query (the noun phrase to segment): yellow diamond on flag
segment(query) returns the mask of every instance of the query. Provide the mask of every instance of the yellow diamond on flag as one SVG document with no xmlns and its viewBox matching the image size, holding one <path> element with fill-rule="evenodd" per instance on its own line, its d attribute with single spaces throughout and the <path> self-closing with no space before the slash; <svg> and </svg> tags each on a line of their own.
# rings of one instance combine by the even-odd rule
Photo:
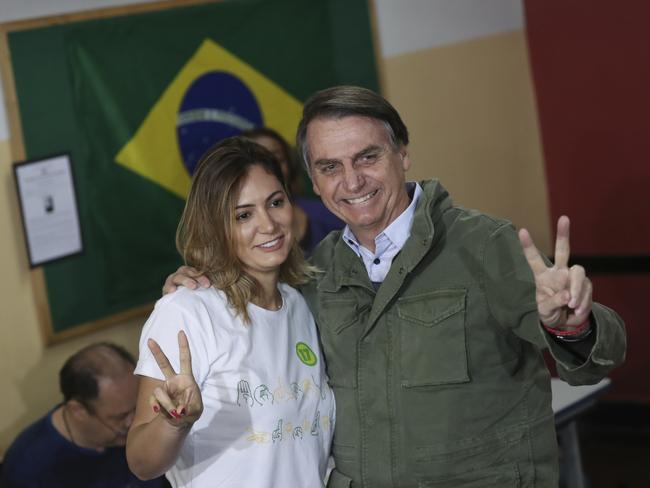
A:
<svg viewBox="0 0 650 488">
<path fill-rule="evenodd" d="M 238 131 L 254 127 L 254 123 L 234 111 L 212 108 L 193 110 L 181 113 L 181 107 L 184 98 L 196 80 L 209 73 L 218 72 L 235 78 L 251 92 L 260 111 L 263 124 L 274 129 L 288 140 L 293 140 L 302 113 L 302 104 L 282 88 L 246 63 L 211 40 L 205 40 L 167 88 L 145 118 L 135 134 L 116 156 L 116 161 L 125 167 L 158 184 L 182 198 L 186 197 L 190 189 L 191 177 L 184 161 L 177 130 L 183 125 L 197 121 L 215 121 L 235 127 Z"/>
</svg>

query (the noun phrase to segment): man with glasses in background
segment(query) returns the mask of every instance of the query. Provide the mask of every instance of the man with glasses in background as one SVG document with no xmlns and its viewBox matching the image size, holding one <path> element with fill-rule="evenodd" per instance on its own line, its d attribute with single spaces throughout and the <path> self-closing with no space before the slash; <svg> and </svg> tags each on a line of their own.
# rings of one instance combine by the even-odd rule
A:
<svg viewBox="0 0 650 488">
<path fill-rule="evenodd" d="M 59 373 L 60 389 L 64 399 L 62 403 L 22 432 L 7 451 L 4 460 L 2 486 L 6 488 L 30 487 L 103 488 L 149 487 L 153 488 L 169 486 L 163 478 L 147 482 L 139 481 L 128 469 L 124 449 L 127 433 L 133 418 L 136 400 L 138 380 L 133 374 L 135 362 L 132 356 L 121 347 L 108 343 L 98 343 L 86 347 L 69 358 Z"/>
</svg>

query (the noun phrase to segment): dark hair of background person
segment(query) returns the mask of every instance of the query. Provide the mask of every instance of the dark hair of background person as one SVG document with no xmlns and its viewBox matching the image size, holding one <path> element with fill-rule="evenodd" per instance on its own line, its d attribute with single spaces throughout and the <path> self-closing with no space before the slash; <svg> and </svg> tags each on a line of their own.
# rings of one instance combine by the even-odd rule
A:
<svg viewBox="0 0 650 488">
<path fill-rule="evenodd" d="M 241 133 L 240 136 L 254 141 L 260 137 L 267 137 L 277 142 L 282 151 L 284 160 L 287 166 L 288 174 L 286 179 L 286 183 L 293 196 L 299 195 L 302 191 L 300 177 L 301 170 L 299 161 L 295 152 L 284 138 L 276 131 L 267 127 L 255 127 L 257 128 L 247 130 Z"/>
<path fill-rule="evenodd" d="M 305 103 L 303 109 L 303 115 L 297 131 L 297 147 L 306 169 L 310 174 L 310 163 L 308 149 L 306 142 L 307 128 L 310 122 L 319 118 L 331 118 L 336 119 L 349 116 L 362 116 L 382 121 L 386 127 L 391 144 L 395 150 L 408 145 L 409 137 L 407 128 L 395 108 L 386 100 L 376 93 L 365 88 L 353 86 L 338 86 L 316 92 Z"/>
<path fill-rule="evenodd" d="M 136 363 L 134 358 L 127 350 L 120 346 L 112 343 L 104 342 L 90 345 L 82 349 L 67 359 L 59 373 L 59 380 L 60 390 L 64 397 L 64 401 L 77 400 L 92 412 L 92 401 L 98 398 L 99 392 L 98 380 L 103 377 L 112 377 L 116 371 L 116 361 L 134 368 Z"/>
<path fill-rule="evenodd" d="M 234 229 L 236 224 L 235 213 L 239 191 L 250 169 L 258 165 L 280 182 L 289 199 L 289 194 L 279 165 L 274 155 L 260 144 L 243 137 L 232 137 L 223 140 L 206 152 L 199 162 L 193 177 L 192 184 L 177 231 L 176 241 L 178 250 L 187 265 L 194 267 L 202 274 L 206 275 L 214 285 L 225 293 L 230 304 L 243 319 L 245 323 L 251 323 L 245 306 L 258 296 L 259 283 L 245 271 L 245 267 L 238 256 Z M 296 239 L 293 239 L 292 246 L 286 261 L 280 266 L 279 280 L 293 286 L 306 283 L 316 270 L 307 264 Z"/>
</svg>

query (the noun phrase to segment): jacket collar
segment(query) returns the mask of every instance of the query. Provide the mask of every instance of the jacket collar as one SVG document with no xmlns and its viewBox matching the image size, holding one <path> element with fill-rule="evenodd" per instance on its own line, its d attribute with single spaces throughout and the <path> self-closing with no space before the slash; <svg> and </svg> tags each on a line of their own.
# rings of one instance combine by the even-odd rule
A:
<svg viewBox="0 0 650 488">
<path fill-rule="evenodd" d="M 392 279 L 393 275 L 397 273 L 404 276 L 414 268 L 426 254 L 440 239 L 444 233 L 442 227 L 439 232 L 435 231 L 437 223 L 441 222 L 442 215 L 445 210 L 451 207 L 452 201 L 446 189 L 436 180 L 420 181 L 423 192 L 415 211 L 411 233 L 402 250 L 394 260 L 386 280 Z M 343 240 L 342 233 L 339 233 L 332 248 L 328 265 L 323 276 L 318 285 L 319 291 L 330 292 L 336 292 L 343 286 L 362 286 L 374 292 L 363 263 Z"/>
</svg>

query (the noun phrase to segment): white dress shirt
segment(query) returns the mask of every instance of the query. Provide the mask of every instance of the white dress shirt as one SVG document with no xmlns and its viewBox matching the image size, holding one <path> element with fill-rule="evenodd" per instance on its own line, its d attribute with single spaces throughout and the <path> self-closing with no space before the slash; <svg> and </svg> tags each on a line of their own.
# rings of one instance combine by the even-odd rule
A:
<svg viewBox="0 0 650 488">
<path fill-rule="evenodd" d="M 393 259 L 401 250 L 410 235 L 415 210 L 423 188 L 416 182 L 407 182 L 407 192 L 412 195 L 410 204 L 398 217 L 375 238 L 375 249 L 374 253 L 359 243 L 359 242 L 347 224 L 343 233 L 344 240 L 349 246 L 363 261 L 371 281 L 375 283 L 383 282 L 390 269 Z"/>
</svg>

